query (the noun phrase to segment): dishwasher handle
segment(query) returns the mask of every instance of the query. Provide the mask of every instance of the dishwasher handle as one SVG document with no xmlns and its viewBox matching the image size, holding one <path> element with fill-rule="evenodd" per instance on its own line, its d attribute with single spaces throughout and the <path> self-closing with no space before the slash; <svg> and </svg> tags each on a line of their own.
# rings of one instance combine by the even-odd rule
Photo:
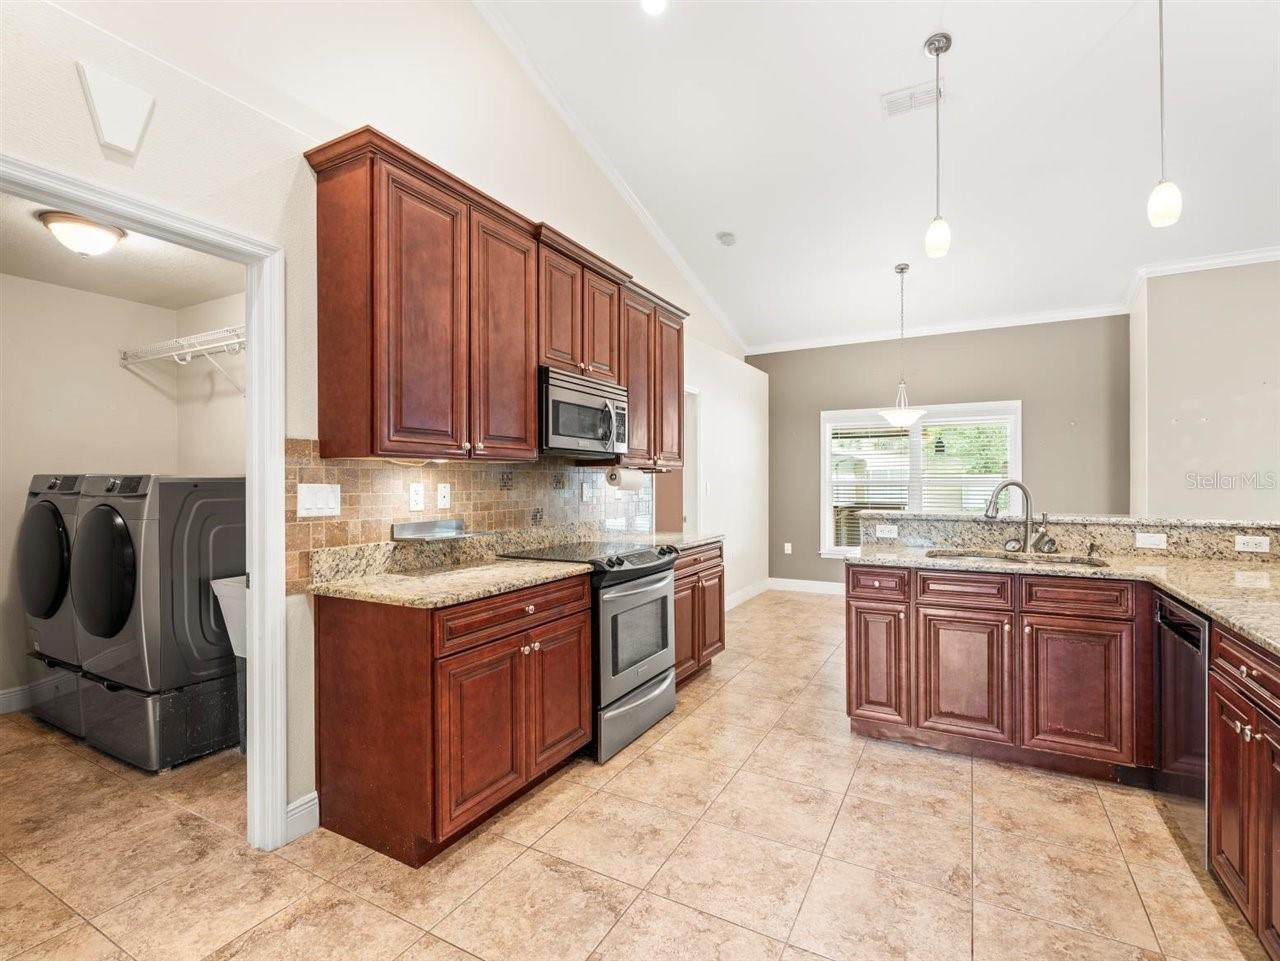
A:
<svg viewBox="0 0 1280 961">
<path fill-rule="evenodd" d="M 1204 651 L 1209 631 L 1209 623 L 1207 619 L 1163 595 L 1156 595 L 1155 620 L 1157 624 L 1170 632 L 1196 651 Z"/>
</svg>

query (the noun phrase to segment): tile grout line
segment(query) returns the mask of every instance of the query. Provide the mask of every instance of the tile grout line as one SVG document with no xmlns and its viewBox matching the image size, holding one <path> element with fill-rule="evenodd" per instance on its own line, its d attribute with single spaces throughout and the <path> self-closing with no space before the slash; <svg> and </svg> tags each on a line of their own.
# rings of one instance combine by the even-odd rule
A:
<svg viewBox="0 0 1280 961">
<path fill-rule="evenodd" d="M 1094 789 L 1120 854 L 1130 880 L 1156 944 L 1158 953 L 1164 956 L 1165 950 L 1155 926 L 1151 919 L 1150 913 L 1145 899 L 1133 873 L 1132 867 L 1122 845 L 1120 843 L 1110 811 L 1100 789 L 1095 786 Z"/>
</svg>

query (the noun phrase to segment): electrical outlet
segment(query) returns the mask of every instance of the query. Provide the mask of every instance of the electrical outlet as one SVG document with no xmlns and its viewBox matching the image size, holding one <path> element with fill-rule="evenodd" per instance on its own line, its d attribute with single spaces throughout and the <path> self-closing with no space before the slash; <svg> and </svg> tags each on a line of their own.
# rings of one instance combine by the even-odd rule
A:
<svg viewBox="0 0 1280 961">
<path fill-rule="evenodd" d="M 341 511 L 341 485 L 317 484 L 298 484 L 296 513 L 299 518 L 310 517 L 339 516 Z"/>
<path fill-rule="evenodd" d="M 437 496 L 436 501 L 438 509 L 448 509 L 451 504 L 451 485 L 448 483 L 437 483 Z"/>
<path fill-rule="evenodd" d="M 582 482 L 581 487 L 581 501 L 585 503 L 591 501 L 591 486 L 589 482 Z"/>
<path fill-rule="evenodd" d="M 877 524 L 875 527 L 875 537 L 878 539 L 896 539 L 898 536 L 898 529 L 896 525 L 888 524 Z"/>
<path fill-rule="evenodd" d="M 788 555 L 792 554 L 792 546 L 791 542 L 785 542 L 783 546 L 784 554 Z"/>
<path fill-rule="evenodd" d="M 425 508 L 425 487 L 423 483 L 411 483 L 409 486 L 409 510 L 412 512 L 423 511 Z"/>
<path fill-rule="evenodd" d="M 1168 545 L 1167 542 L 1167 534 L 1163 533 L 1139 532 L 1135 532 L 1135 547 L 1139 548 L 1159 550 L 1166 550 Z"/>
<path fill-rule="evenodd" d="M 1234 586 L 1249 589 L 1268 589 L 1272 586 L 1269 574 L 1264 571 L 1237 571 L 1234 575 Z"/>
<path fill-rule="evenodd" d="M 1235 540 L 1235 549 L 1240 552 L 1270 553 L 1270 536 L 1258 535 L 1236 535 Z"/>
</svg>

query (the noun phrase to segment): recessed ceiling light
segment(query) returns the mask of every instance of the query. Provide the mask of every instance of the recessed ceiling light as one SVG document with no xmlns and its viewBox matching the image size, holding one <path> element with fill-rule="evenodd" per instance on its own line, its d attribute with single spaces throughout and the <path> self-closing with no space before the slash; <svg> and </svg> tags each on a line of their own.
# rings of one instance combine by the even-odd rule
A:
<svg viewBox="0 0 1280 961">
<path fill-rule="evenodd" d="M 724 246 L 729 247 L 735 245 L 737 239 L 734 233 L 727 231 L 721 231 L 714 234 L 717 241 Z"/>
<path fill-rule="evenodd" d="M 83 257 L 96 256 L 109 252 L 125 236 L 125 232 L 116 227 L 100 224 L 81 216 L 65 212 L 47 211 L 38 215 L 41 222 L 63 246 Z"/>
<path fill-rule="evenodd" d="M 668 0 L 640 0 L 640 5 L 643 11 L 652 16 L 658 16 L 665 12 L 668 5 Z"/>
</svg>

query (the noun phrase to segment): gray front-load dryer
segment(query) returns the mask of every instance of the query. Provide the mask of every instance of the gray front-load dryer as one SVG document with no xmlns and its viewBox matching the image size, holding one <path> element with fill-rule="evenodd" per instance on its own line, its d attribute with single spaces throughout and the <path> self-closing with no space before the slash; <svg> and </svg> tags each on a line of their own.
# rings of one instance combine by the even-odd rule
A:
<svg viewBox="0 0 1280 961">
<path fill-rule="evenodd" d="M 32 686 L 32 713 L 77 736 L 84 732 L 75 671 L 81 661 L 77 648 L 75 620 L 69 591 L 72 554 L 82 476 L 73 474 L 35 474 L 29 485 L 25 509 L 19 531 L 15 558 L 28 642 L 31 646 L 31 656 L 46 666 L 41 678 Z"/>
<path fill-rule="evenodd" d="M 245 487 L 243 478 L 182 478 L 147 475 L 118 476 L 88 475 L 82 485 L 76 549 L 72 555 L 71 582 L 82 671 L 80 693 L 85 715 L 85 737 L 92 745 L 145 768 L 156 769 L 237 743 L 235 657 L 210 581 L 245 573 Z"/>
</svg>

